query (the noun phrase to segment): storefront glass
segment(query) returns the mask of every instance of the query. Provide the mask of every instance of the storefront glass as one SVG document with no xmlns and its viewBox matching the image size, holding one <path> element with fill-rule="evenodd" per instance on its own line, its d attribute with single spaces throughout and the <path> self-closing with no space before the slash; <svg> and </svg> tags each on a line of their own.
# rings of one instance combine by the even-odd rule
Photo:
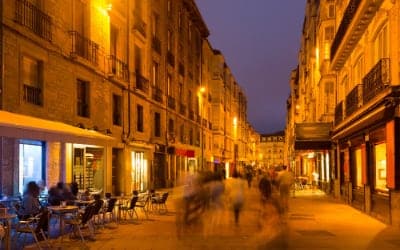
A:
<svg viewBox="0 0 400 250">
<path fill-rule="evenodd" d="M 131 190 L 134 190 L 143 191 L 148 189 L 148 166 L 147 159 L 145 159 L 145 155 L 144 152 L 136 151 L 132 151 L 131 154 Z"/>
<path fill-rule="evenodd" d="M 355 173 L 355 177 L 354 184 L 358 187 L 362 187 L 362 157 L 361 150 L 362 149 L 358 148 L 354 151 L 354 155 Z"/>
<path fill-rule="evenodd" d="M 43 149 L 43 145 L 41 141 L 21 140 L 19 146 L 19 192 L 22 194 L 27 183 L 31 181 L 37 182 L 44 179 L 44 168 Z"/>
<path fill-rule="evenodd" d="M 387 185 L 386 176 L 386 146 L 385 142 L 380 144 L 374 145 L 375 161 L 375 188 L 376 190 L 387 191 L 386 183 Z"/>
<path fill-rule="evenodd" d="M 104 148 L 90 145 L 73 144 L 73 157 L 72 176 L 72 180 L 78 183 L 79 189 L 86 190 L 95 191 L 99 191 L 103 190 L 104 182 Z"/>
</svg>

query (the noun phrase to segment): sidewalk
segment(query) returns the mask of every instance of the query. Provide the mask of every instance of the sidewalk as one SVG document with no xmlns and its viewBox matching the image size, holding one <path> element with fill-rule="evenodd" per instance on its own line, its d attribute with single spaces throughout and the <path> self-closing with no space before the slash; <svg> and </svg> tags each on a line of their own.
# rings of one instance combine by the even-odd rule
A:
<svg viewBox="0 0 400 250">
<path fill-rule="evenodd" d="M 192 228 L 181 237 L 177 237 L 177 229 L 175 201 L 180 197 L 182 188 L 169 189 L 170 195 L 167 202 L 168 214 L 151 213 L 149 220 L 145 220 L 143 214 L 139 213 L 140 219 L 129 220 L 120 224 L 112 223 L 105 228 L 98 230 L 94 241 L 86 241 L 85 243 L 65 237 L 62 243 L 57 239 L 52 239 L 53 249 L 138 249 L 142 250 L 209 249 L 224 249 L 233 250 L 252 249 L 256 250 L 271 249 L 364 249 L 368 250 L 377 249 L 400 249 L 400 230 L 386 225 L 367 215 L 347 205 L 326 196 L 323 192 L 307 190 L 296 191 L 295 197 L 290 198 L 289 212 L 284 217 L 279 217 L 277 212 L 271 207 L 264 213 L 260 212 L 260 202 L 257 188 L 246 189 L 246 203 L 240 218 L 240 225 L 236 228 L 233 221 L 233 215 L 229 205 L 222 211 L 217 226 L 211 222 L 215 215 L 215 211 L 210 211 L 204 214 L 202 222 Z"/>
</svg>

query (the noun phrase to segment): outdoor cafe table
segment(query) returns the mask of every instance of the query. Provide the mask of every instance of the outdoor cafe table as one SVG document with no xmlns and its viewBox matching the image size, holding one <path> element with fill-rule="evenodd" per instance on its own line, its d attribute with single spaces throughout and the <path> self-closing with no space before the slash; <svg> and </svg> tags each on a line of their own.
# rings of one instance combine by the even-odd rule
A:
<svg viewBox="0 0 400 250">
<path fill-rule="evenodd" d="M 64 215 L 70 213 L 77 213 L 80 207 L 72 205 L 68 205 L 66 206 L 49 206 L 47 207 L 49 211 L 53 214 L 57 215 L 59 217 L 60 229 L 60 234 L 62 240 L 64 225 Z"/>
<path fill-rule="evenodd" d="M 3 249 L 10 250 L 11 248 L 11 220 L 17 217 L 17 215 L 15 214 L 11 214 L 5 213 L 7 214 L 1 214 L 0 216 L 0 220 L 3 221 L 7 221 L 7 225 L 5 237 L 4 241 L 5 243 L 5 248 Z"/>
</svg>

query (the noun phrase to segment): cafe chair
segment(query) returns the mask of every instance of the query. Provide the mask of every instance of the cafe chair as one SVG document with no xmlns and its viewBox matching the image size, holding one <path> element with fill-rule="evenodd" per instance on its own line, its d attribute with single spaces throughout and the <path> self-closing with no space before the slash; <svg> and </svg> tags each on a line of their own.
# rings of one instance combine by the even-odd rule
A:
<svg viewBox="0 0 400 250">
<path fill-rule="evenodd" d="M 15 237 L 16 237 L 15 241 L 23 234 L 24 234 L 23 245 L 25 245 L 26 239 L 27 234 L 31 234 L 38 248 L 38 249 L 42 249 L 42 247 L 39 241 L 43 241 L 47 246 L 47 247 L 51 247 L 50 243 L 44 230 L 43 225 L 47 223 L 48 223 L 48 219 L 49 215 L 47 211 L 38 214 L 25 219 L 19 219 L 18 223 L 16 225 L 15 232 Z"/>
<path fill-rule="evenodd" d="M 163 192 L 161 196 L 157 196 L 153 197 L 152 198 L 151 202 L 153 207 L 155 206 L 158 212 L 161 213 L 167 213 L 168 211 L 166 204 L 166 202 L 168 198 L 169 194 L 168 192 Z"/>
<path fill-rule="evenodd" d="M 129 215 L 131 219 L 132 218 L 133 218 L 134 213 L 138 219 L 139 218 L 137 213 L 135 209 L 135 207 L 139 197 L 137 196 L 133 196 L 129 203 L 124 206 L 120 207 L 121 210 L 123 214 L 125 221 L 126 219 L 126 215 Z"/>
<path fill-rule="evenodd" d="M 82 242 L 85 242 L 85 240 L 82 233 L 82 229 L 86 227 L 88 227 L 91 239 L 92 238 L 94 238 L 94 227 L 92 219 L 94 214 L 96 210 L 96 206 L 92 203 L 85 207 L 83 213 L 79 213 L 75 216 L 71 218 L 67 219 L 64 219 L 65 226 L 66 225 L 68 225 L 72 227 L 70 238 L 75 233 L 79 233 Z"/>
<path fill-rule="evenodd" d="M 146 194 L 142 199 L 138 199 L 138 200 L 135 206 L 136 207 L 140 208 L 142 210 L 146 217 L 147 220 L 148 218 L 148 210 L 151 198 L 150 194 Z"/>
<path fill-rule="evenodd" d="M 103 218 L 104 222 L 110 222 L 112 221 L 117 222 L 117 219 L 114 212 L 115 211 L 115 207 L 117 202 L 117 199 L 115 198 L 110 198 L 108 201 L 104 210 Z"/>
</svg>

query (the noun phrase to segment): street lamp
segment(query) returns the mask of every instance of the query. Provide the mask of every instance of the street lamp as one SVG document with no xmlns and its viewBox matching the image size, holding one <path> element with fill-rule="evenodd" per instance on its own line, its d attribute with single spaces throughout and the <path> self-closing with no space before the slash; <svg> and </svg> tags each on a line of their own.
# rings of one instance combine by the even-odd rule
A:
<svg viewBox="0 0 400 250">
<path fill-rule="evenodd" d="M 203 165 L 204 159 L 204 131 L 203 124 L 204 110 L 204 106 L 203 95 L 206 91 L 206 88 L 203 86 L 199 88 L 198 93 L 199 99 L 200 117 L 200 126 L 201 132 L 200 136 L 201 136 L 200 140 L 201 152 L 201 170 L 204 170 L 204 163 Z"/>
</svg>

